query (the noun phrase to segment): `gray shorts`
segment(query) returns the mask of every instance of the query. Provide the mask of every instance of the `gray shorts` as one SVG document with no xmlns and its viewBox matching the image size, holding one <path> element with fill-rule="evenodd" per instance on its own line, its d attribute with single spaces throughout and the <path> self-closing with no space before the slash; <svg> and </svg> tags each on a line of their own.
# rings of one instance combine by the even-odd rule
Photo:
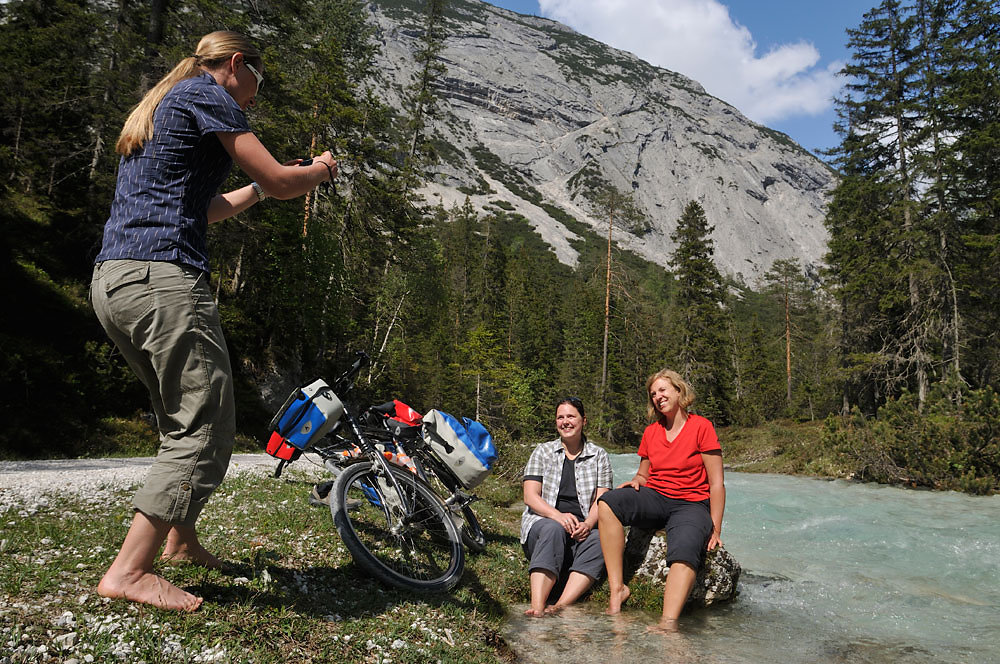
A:
<svg viewBox="0 0 1000 664">
<path fill-rule="evenodd" d="M 599 579 L 604 570 L 604 561 L 600 543 L 599 533 L 595 528 L 582 543 L 572 539 L 557 521 L 547 518 L 542 518 L 532 525 L 523 548 L 529 561 L 529 571 L 542 570 L 548 571 L 559 577 L 574 571 L 584 574 L 593 579 Z"/>
<path fill-rule="evenodd" d="M 218 314 L 206 274 L 190 266 L 166 262 L 111 259 L 95 266 L 91 287 L 91 300 L 98 318 L 107 333 L 150 394 L 160 436 L 160 447 L 155 461 L 133 501 L 135 509 L 171 524 L 193 526 L 208 498 L 225 476 L 232 450 L 235 430 L 235 409 L 231 365 Z"/>
</svg>

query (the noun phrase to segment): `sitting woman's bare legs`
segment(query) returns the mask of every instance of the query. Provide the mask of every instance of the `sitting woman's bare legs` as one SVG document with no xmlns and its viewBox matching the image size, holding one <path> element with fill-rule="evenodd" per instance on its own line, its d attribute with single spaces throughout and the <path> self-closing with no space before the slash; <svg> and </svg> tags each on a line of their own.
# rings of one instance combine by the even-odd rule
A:
<svg viewBox="0 0 1000 664">
<path fill-rule="evenodd" d="M 529 578 L 530 586 L 530 608 L 525 611 L 525 615 L 539 617 L 544 615 L 548 596 L 557 581 L 556 575 L 548 570 L 538 569 L 530 572 Z"/>
<path fill-rule="evenodd" d="M 600 501 L 597 506 L 599 511 L 598 530 L 607 573 L 610 595 L 609 604 L 606 614 L 613 615 L 620 613 L 621 607 L 630 595 L 630 590 L 624 583 L 623 576 L 625 537 L 624 528 L 612 509 L 604 502 Z"/>
<path fill-rule="evenodd" d="M 563 608 L 572 604 L 582 596 L 594 583 L 594 579 L 587 575 L 576 571 L 571 571 L 568 577 L 564 589 L 556 603 L 545 611 L 549 613 L 557 612 Z"/>
<path fill-rule="evenodd" d="M 203 599 L 181 589 L 153 572 L 154 559 L 171 528 L 171 524 L 136 511 L 129 531 L 117 556 L 98 585 L 97 592 L 104 597 L 125 599 L 136 602 L 149 604 L 160 608 L 192 612 L 199 608 Z"/>
<path fill-rule="evenodd" d="M 675 561 L 670 567 L 664 590 L 663 610 L 660 627 L 664 629 L 672 629 L 676 627 L 676 622 L 694 585 L 696 578 L 696 571 L 690 564 L 680 561 Z"/>
</svg>

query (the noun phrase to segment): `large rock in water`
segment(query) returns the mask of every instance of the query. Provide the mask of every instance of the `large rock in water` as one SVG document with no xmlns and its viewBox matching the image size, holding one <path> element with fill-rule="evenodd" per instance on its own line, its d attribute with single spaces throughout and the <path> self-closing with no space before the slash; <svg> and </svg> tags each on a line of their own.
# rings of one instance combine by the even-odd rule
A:
<svg viewBox="0 0 1000 664">
<path fill-rule="evenodd" d="M 720 546 L 706 554 L 705 561 L 698 573 L 688 603 L 698 606 L 709 606 L 734 599 L 738 593 L 738 581 L 742 570 L 740 565 L 730 553 Z M 634 527 L 630 529 L 624 555 L 624 569 L 626 582 L 636 575 L 648 577 L 659 583 L 665 582 L 668 572 L 668 567 L 666 563 L 667 543 L 662 531 L 645 530 Z"/>
</svg>

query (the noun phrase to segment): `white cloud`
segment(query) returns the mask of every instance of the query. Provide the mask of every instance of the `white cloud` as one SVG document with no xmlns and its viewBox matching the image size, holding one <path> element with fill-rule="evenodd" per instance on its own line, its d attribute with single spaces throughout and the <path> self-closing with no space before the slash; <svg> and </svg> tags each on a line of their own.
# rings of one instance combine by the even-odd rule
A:
<svg viewBox="0 0 1000 664">
<path fill-rule="evenodd" d="M 538 0 L 542 15 L 559 21 L 582 33 L 618 48 L 631 52 L 650 63 L 685 75 L 701 83 L 708 92 L 732 104 L 753 120 L 764 123 L 799 115 L 816 115 L 829 110 L 842 82 L 836 75 L 842 63 L 819 67 L 820 53 L 812 44 L 804 41 L 779 46 L 759 57 L 753 36 L 747 28 L 733 21 L 726 7 L 716 0 Z"/>
</svg>

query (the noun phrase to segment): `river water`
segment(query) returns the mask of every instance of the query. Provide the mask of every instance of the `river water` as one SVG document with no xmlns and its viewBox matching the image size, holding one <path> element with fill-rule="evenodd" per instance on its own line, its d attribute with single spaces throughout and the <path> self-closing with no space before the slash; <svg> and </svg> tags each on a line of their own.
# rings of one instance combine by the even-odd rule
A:
<svg viewBox="0 0 1000 664">
<path fill-rule="evenodd" d="M 647 630 L 659 617 L 628 606 L 618 618 L 603 615 L 604 606 L 588 601 L 557 617 L 526 619 L 516 607 L 504 636 L 525 662 L 749 662 L 872 662 L 1000 662 L 1000 496 L 980 497 L 795 477 L 726 472 L 727 501 L 723 532 L 724 545 L 743 566 L 739 598 L 727 605 L 682 614 L 680 633 L 664 636 Z M 634 455 L 613 455 L 616 483 L 631 477 L 638 462 Z"/>
</svg>

